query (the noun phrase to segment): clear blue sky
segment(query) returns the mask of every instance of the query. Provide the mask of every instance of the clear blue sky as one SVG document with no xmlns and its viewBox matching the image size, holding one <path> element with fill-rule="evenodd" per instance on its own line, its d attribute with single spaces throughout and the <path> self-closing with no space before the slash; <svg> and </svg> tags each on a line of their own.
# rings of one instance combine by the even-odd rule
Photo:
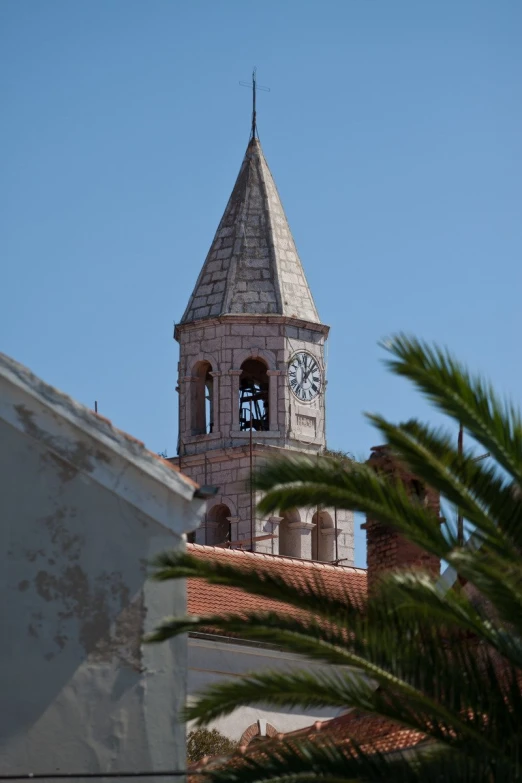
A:
<svg viewBox="0 0 522 783">
<path fill-rule="evenodd" d="M 181 316 L 236 177 L 249 135 L 250 93 L 238 86 L 257 64 L 259 82 L 272 88 L 259 96 L 259 128 L 265 154 L 277 182 L 320 314 L 329 325 L 328 444 L 364 457 L 379 438 L 363 420 L 362 410 L 381 411 L 393 419 L 433 414 L 404 383 L 385 374 L 376 341 L 399 329 L 446 344 L 518 401 L 522 400 L 522 271 L 522 5 L 519 0 L 431 0 L 268 0 L 256 3 L 222 0 L 2 0 L 0 7 L 0 86 L 3 119 L 0 127 L 1 349 L 90 407 L 97 398 L 101 412 L 155 450 L 176 453 L 176 344 L 172 338 L 173 323 Z M 364 562 L 364 538 L 358 533 L 357 563 Z"/>
</svg>

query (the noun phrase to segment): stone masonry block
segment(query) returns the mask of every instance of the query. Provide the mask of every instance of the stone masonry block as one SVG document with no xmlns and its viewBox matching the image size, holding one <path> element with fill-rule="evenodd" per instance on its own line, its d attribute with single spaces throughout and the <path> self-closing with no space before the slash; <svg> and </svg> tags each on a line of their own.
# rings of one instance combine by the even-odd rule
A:
<svg viewBox="0 0 522 783">
<path fill-rule="evenodd" d="M 219 338 L 213 338 L 215 339 L 203 340 L 200 345 L 203 352 L 208 353 L 212 353 L 218 350 L 221 346 L 221 342 Z"/>
<path fill-rule="evenodd" d="M 255 346 L 253 343 L 253 337 L 242 337 L 242 347 L 245 349 L 254 351 L 256 350 L 263 349 L 266 347 L 264 338 L 255 337 Z"/>
<path fill-rule="evenodd" d="M 226 342 L 227 348 L 232 349 L 238 349 L 242 347 L 242 338 L 238 336 L 231 336 L 229 337 L 228 337 Z"/>
<path fill-rule="evenodd" d="M 256 324 L 255 329 L 255 333 L 257 336 L 274 337 L 280 335 L 280 329 L 279 325 L 275 324 Z"/>
<path fill-rule="evenodd" d="M 255 314 L 264 314 L 276 311 L 275 310 L 275 306 L 271 303 L 259 302 L 253 302 L 248 305 L 248 312 Z"/>
<path fill-rule="evenodd" d="M 253 281 L 250 286 L 251 290 L 261 292 L 271 292 L 273 296 L 275 296 L 273 283 L 269 281 L 259 279 Z"/>
<path fill-rule="evenodd" d="M 251 259 L 247 261 L 248 267 L 255 268 L 267 268 L 267 261 L 262 259 Z"/>
<path fill-rule="evenodd" d="M 244 303 L 254 303 L 259 301 L 259 294 L 254 291 L 246 291 L 240 295 L 240 300 Z"/>
<path fill-rule="evenodd" d="M 277 350 L 280 348 L 281 344 L 282 341 L 280 336 L 275 336 L 271 337 L 267 337 L 266 340 L 266 347 L 272 350 Z"/>
<path fill-rule="evenodd" d="M 249 324 L 233 324 L 231 327 L 231 335 L 252 336 L 254 333 L 254 326 Z M 258 333 L 256 327 L 256 334 Z"/>
<path fill-rule="evenodd" d="M 237 494 L 245 491 L 245 482 L 239 480 L 234 482 L 225 484 L 223 492 L 228 495 L 233 494 Z"/>
</svg>

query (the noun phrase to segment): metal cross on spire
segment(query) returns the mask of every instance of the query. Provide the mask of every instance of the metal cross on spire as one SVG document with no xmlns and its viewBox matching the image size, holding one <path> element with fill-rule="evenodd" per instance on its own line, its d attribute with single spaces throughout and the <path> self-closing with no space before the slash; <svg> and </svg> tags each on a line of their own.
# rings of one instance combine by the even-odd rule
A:
<svg viewBox="0 0 522 783">
<path fill-rule="evenodd" d="M 242 86 L 252 88 L 253 98 L 252 122 L 250 139 L 258 138 L 256 107 L 256 91 L 259 90 L 269 92 L 270 88 L 263 86 L 257 84 L 256 75 L 257 68 L 254 67 L 252 75 L 252 82 L 248 83 L 241 81 L 238 83 Z"/>
</svg>

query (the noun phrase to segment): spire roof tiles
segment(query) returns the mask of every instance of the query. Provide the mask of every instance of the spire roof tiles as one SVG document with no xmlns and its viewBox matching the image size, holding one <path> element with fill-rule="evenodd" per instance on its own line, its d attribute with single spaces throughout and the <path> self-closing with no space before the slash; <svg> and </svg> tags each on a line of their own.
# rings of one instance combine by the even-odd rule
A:
<svg viewBox="0 0 522 783">
<path fill-rule="evenodd" d="M 314 323 L 320 323 L 319 318 L 284 211 L 279 195 L 258 139 L 253 137 L 249 143 L 238 177 L 181 323 L 228 314 L 237 315 L 245 314 L 280 315 L 299 318 Z"/>
</svg>

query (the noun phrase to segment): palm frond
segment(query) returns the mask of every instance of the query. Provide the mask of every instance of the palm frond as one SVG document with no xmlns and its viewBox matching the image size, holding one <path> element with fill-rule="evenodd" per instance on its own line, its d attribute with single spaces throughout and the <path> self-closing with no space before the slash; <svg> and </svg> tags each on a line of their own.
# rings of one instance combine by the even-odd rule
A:
<svg viewBox="0 0 522 783">
<path fill-rule="evenodd" d="M 203 578 L 210 584 L 224 585 L 292 606 L 318 616 L 335 616 L 341 612 L 346 618 L 360 616 L 363 610 L 360 595 L 351 593 L 347 588 L 339 588 L 338 595 L 333 595 L 321 581 L 321 571 L 308 570 L 298 582 L 293 578 L 291 582 L 280 572 L 275 571 L 256 562 L 255 568 L 248 562 L 243 565 L 237 565 L 227 561 L 219 560 L 202 559 L 185 552 L 168 551 L 157 555 L 151 562 L 153 580 L 158 581 L 186 578 Z"/>
<path fill-rule="evenodd" d="M 414 420 L 395 426 L 380 416 L 369 415 L 370 422 L 381 431 L 385 440 L 415 475 L 459 508 L 461 512 L 480 532 L 482 538 L 486 538 L 489 547 L 494 547 L 502 554 L 518 560 L 522 541 L 522 501 L 513 490 L 512 484 L 505 479 L 494 465 L 490 466 L 476 460 L 472 451 L 466 449 L 461 456 L 454 445 L 454 438 L 448 433 L 433 429 Z M 452 543 L 457 543 L 454 537 Z"/>
<path fill-rule="evenodd" d="M 208 615 L 203 617 L 191 616 L 180 618 L 167 618 L 144 640 L 148 643 L 164 641 L 184 633 L 202 631 L 210 629 L 236 637 L 247 632 L 249 640 L 267 643 L 311 659 L 337 666 L 353 666 L 354 656 L 345 648 L 347 635 L 340 630 L 338 625 L 319 623 L 311 619 L 302 620 L 288 615 L 270 612 L 246 612 L 241 614 Z"/>
<path fill-rule="evenodd" d="M 474 376 L 446 350 L 431 346 L 422 341 L 400 334 L 384 342 L 383 346 L 394 358 L 387 361 L 387 365 L 395 374 L 406 377 L 440 410 L 462 424 L 469 434 L 489 452 L 518 485 L 522 486 L 522 421 L 519 413 L 511 403 L 500 399 L 489 382 L 478 376 Z"/>
<path fill-rule="evenodd" d="M 254 487 L 264 494 L 259 505 L 261 513 L 318 505 L 363 512 L 373 521 L 392 527 L 423 550 L 447 561 L 460 577 L 449 591 L 431 576 L 417 571 L 390 574 L 374 587 L 364 607 L 358 595 L 330 594 L 312 568 L 299 585 L 254 559 L 239 567 L 230 561 L 201 559 L 184 554 L 169 553 L 155 559 L 155 580 L 188 577 L 234 588 L 281 603 L 281 612 L 243 612 L 187 618 L 168 618 L 148 640 L 156 641 L 207 628 L 268 643 L 307 658 L 315 665 L 299 670 L 254 673 L 209 687 L 185 715 L 203 726 L 245 705 L 310 708 L 358 709 L 369 715 L 379 715 L 428 739 L 411 752 L 382 755 L 377 747 L 359 747 L 354 739 L 308 741 L 297 738 L 256 749 L 225 767 L 213 768 L 208 776 L 219 783 L 249 783 L 272 780 L 286 783 L 392 780 L 419 782 L 522 780 L 520 727 L 522 711 L 522 419 L 513 406 L 501 400 L 483 379 L 473 376 L 447 352 L 401 335 L 386 343 L 393 357 L 388 363 L 394 373 L 409 378 L 437 408 L 463 424 L 467 432 L 492 455 L 489 463 L 477 463 L 472 449 L 456 450 L 451 434 L 411 421 L 396 426 L 379 416 L 370 416 L 398 462 L 460 509 L 479 546 L 460 546 L 453 528 L 410 494 L 400 480 L 353 461 L 295 456 L 269 460 L 254 476 Z"/>
<path fill-rule="evenodd" d="M 417 748 L 407 754 L 398 753 L 391 757 L 370 746 L 361 747 L 355 740 L 347 741 L 340 746 L 325 738 L 310 739 L 295 737 L 282 742 L 268 741 L 242 756 L 233 757 L 228 763 L 209 772 L 208 778 L 215 783 L 263 783 L 268 780 L 277 783 L 349 783 L 353 781 L 381 782 L 387 780 L 400 781 L 404 783 L 439 783 L 446 780 L 456 780 L 455 772 L 462 783 L 491 783 L 491 770 L 486 767 L 480 767 L 480 760 L 469 760 L 450 750 L 434 744 Z"/>
<path fill-rule="evenodd" d="M 486 643 L 514 666 L 522 668 L 522 641 L 519 637 L 509 633 L 491 617 L 491 612 L 484 611 L 462 591 L 457 589 L 442 592 L 437 582 L 428 576 L 418 572 L 404 571 L 391 574 L 382 579 L 382 592 L 403 618 L 406 613 L 413 618 L 442 627 L 449 633 L 457 630 L 474 635 L 477 639 Z"/>
<path fill-rule="evenodd" d="M 313 461 L 306 457 L 294 456 L 273 459 L 254 474 L 254 486 L 266 492 L 258 506 L 261 513 L 271 513 L 277 510 L 287 510 L 297 506 L 316 506 L 317 504 L 362 512 L 385 525 L 391 525 L 405 533 L 419 546 L 441 557 L 445 557 L 451 550 L 451 546 L 441 531 L 439 518 L 432 510 L 424 507 L 412 500 L 402 484 L 379 475 L 370 466 L 354 463 L 346 469 L 334 460 Z M 314 479 L 314 464 L 318 469 L 317 479 Z M 302 479 L 298 478 L 302 470 Z"/>
</svg>

